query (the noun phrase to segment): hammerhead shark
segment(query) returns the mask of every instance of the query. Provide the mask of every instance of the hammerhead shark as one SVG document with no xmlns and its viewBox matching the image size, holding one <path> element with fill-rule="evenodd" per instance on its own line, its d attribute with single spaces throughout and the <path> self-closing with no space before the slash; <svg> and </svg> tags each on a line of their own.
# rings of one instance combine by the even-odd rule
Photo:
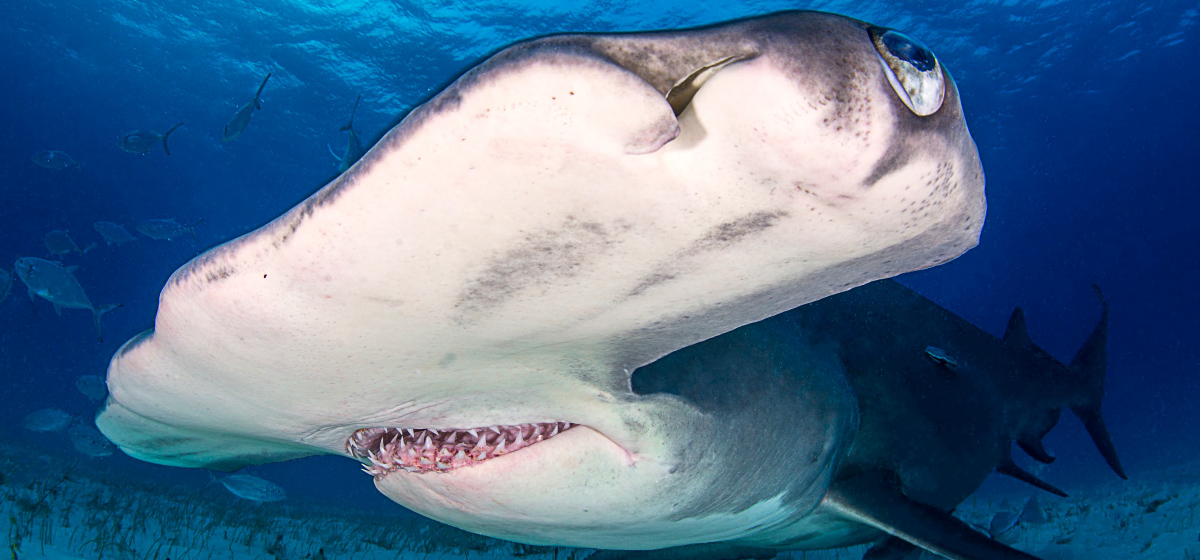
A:
<svg viewBox="0 0 1200 560">
<path fill-rule="evenodd" d="M 832 14 L 785 12 L 703 28 L 646 33 L 557 35 L 514 44 L 482 62 L 407 116 L 346 172 L 268 225 L 209 250 L 175 272 L 161 291 L 154 329 L 127 341 L 108 364 L 109 397 L 95 419 L 97 427 L 129 456 L 162 464 L 223 470 L 323 453 L 341 455 L 367 469 L 381 493 L 414 511 L 468 531 L 533 544 L 644 551 L 718 542 L 780 550 L 837 546 L 877 538 L 884 523 L 923 544 L 946 532 L 945 509 L 999 462 L 1001 446 L 959 436 L 927 457 L 965 457 L 975 470 L 947 474 L 871 439 L 911 439 L 871 420 L 889 405 L 906 414 L 916 406 L 905 385 L 878 391 L 885 404 L 872 409 L 842 353 L 783 319 L 752 327 L 766 336 L 699 346 L 702 359 L 688 376 L 685 358 L 659 360 L 673 352 L 856 286 L 950 261 L 977 243 L 986 209 L 983 169 L 952 77 L 932 51 L 903 32 Z M 975 388 L 993 410 L 1019 400 L 1010 386 L 972 385 L 973 347 L 922 339 L 916 357 L 942 377 L 952 361 L 965 381 L 941 389 L 951 397 Z M 877 513 L 858 493 L 879 486 L 888 502 L 931 513 L 918 531 Z M 968 416 L 979 432 L 1026 441 L 1032 428 Z M 936 410 L 911 417 L 914 431 L 941 421 Z M 949 481 L 922 487 L 920 468 L 933 469 Z"/>
</svg>

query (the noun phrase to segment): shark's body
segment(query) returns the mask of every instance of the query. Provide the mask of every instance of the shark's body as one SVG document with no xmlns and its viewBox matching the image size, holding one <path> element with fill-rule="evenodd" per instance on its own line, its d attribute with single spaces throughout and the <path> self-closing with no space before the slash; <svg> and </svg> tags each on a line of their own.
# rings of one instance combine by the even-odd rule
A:
<svg viewBox="0 0 1200 560">
<path fill-rule="evenodd" d="M 836 360 L 818 356 L 808 375 L 787 380 L 792 393 L 743 386 L 742 392 L 761 392 L 763 410 L 731 410 L 727 422 L 672 394 L 634 392 L 630 373 L 671 352 L 866 282 L 948 261 L 976 244 L 985 210 L 982 169 L 951 78 L 927 49 L 903 34 L 832 14 L 790 12 L 700 29 L 639 34 L 554 36 L 514 45 L 492 56 L 407 116 L 346 173 L 270 224 L 207 252 L 173 274 L 161 295 L 154 329 L 124 344 L 109 364 L 109 396 L 96 424 L 130 456 L 166 464 L 227 470 L 324 452 L 355 457 L 375 475 L 377 489 L 415 511 L 471 531 L 531 543 L 645 550 L 719 541 L 783 545 L 819 528 L 803 520 L 822 505 L 855 433 L 854 396 Z M 784 411 L 796 421 L 759 434 L 755 415 Z"/>
<path fill-rule="evenodd" d="M 843 432 L 826 432 L 827 441 L 854 442 L 834 458 L 830 488 L 814 510 L 781 523 L 767 538 L 733 540 L 732 546 L 756 545 L 779 550 L 842 547 L 874 541 L 887 534 L 899 536 L 895 541 L 881 543 L 872 559 L 893 559 L 920 547 L 960 560 L 1014 560 L 1031 557 L 1002 546 L 948 515 L 995 471 L 1012 476 L 1058 494 L 1062 492 L 1016 467 L 1010 451 L 1015 441 L 1041 461 L 1053 461 L 1042 449 L 1041 439 L 1057 422 L 1062 407 L 1075 409 L 1115 472 L 1125 477 L 1099 413 L 1105 372 L 1106 306 L 1101 320 L 1070 366 L 1053 359 L 1030 341 L 1019 309 L 1003 339 L 997 338 L 893 281 L 884 280 L 824 299 L 684 349 L 636 371 L 631 379 L 635 394 L 671 394 L 705 411 L 714 423 L 730 427 L 728 436 L 716 440 L 747 459 L 741 471 L 728 472 L 731 490 L 747 491 L 738 479 L 758 463 L 780 461 L 778 448 L 798 439 L 807 442 L 820 427 L 838 426 Z M 691 558 L 714 558 L 725 551 L 698 550 Z M 828 417 L 844 419 L 840 424 L 824 421 Z"/>
<path fill-rule="evenodd" d="M 254 96 L 250 101 L 243 105 L 227 123 L 223 129 L 222 141 L 228 142 L 236 139 L 245 129 L 248 125 L 254 111 L 261 108 L 260 96 L 268 80 L 272 76 L 269 72 L 264 78 Z"/>
</svg>

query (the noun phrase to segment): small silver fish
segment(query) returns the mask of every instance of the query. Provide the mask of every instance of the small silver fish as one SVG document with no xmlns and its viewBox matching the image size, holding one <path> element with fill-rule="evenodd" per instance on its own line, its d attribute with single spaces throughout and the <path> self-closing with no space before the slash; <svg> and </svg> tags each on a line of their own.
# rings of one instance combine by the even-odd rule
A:
<svg viewBox="0 0 1200 560">
<path fill-rule="evenodd" d="M 74 422 L 67 431 L 74 447 L 79 452 L 90 457 L 97 458 L 111 456 L 113 452 L 113 445 L 95 428 L 81 422 Z"/>
<path fill-rule="evenodd" d="M 31 158 L 34 163 L 40 166 L 48 169 L 61 170 L 70 167 L 74 167 L 78 170 L 81 170 L 81 165 L 70 156 L 64 152 L 57 150 L 49 150 L 35 153 Z"/>
<path fill-rule="evenodd" d="M 361 158 L 365 151 L 364 147 L 356 132 L 353 127 L 353 118 L 358 104 L 361 99 L 361 95 L 359 95 L 354 104 L 348 123 L 340 128 L 339 130 L 348 132 L 349 136 L 346 149 L 342 156 L 338 156 L 327 143 L 327 147 L 332 155 L 339 160 L 338 172 L 344 172 L 359 159 Z"/>
<path fill-rule="evenodd" d="M 145 154 L 161 143 L 166 154 L 171 155 L 167 141 L 170 134 L 185 123 L 180 122 L 171 128 L 165 133 L 159 133 L 156 129 L 144 130 L 136 130 L 125 134 L 120 137 L 118 141 L 118 147 L 122 150 L 130 153 Z"/>
<path fill-rule="evenodd" d="M 61 230 L 52 230 L 45 235 L 44 240 L 44 244 L 53 256 L 61 256 L 73 252 L 84 254 L 92 249 L 96 247 L 96 243 L 92 243 L 83 249 L 79 248 L 69 235 L 67 231 Z"/>
<path fill-rule="evenodd" d="M 102 221 L 94 223 L 94 228 L 104 239 L 108 245 L 118 244 L 117 245 L 136 240 L 123 226 L 115 223 Z"/>
<path fill-rule="evenodd" d="M 29 430 L 39 432 L 52 432 L 61 431 L 71 424 L 72 420 L 72 416 L 56 408 L 47 408 L 36 411 L 25 416 L 22 422 L 23 427 Z"/>
<path fill-rule="evenodd" d="M 223 141 L 228 142 L 237 138 L 244 130 L 249 123 L 252 114 L 255 109 L 261 109 L 260 96 L 267 81 L 270 77 L 272 73 L 268 73 L 263 80 L 254 97 L 239 109 L 226 125 L 223 130 Z"/>
<path fill-rule="evenodd" d="M 205 220 L 203 218 L 194 223 L 190 226 L 185 226 L 176 222 L 174 218 L 169 219 L 151 219 L 141 223 L 136 226 L 136 230 L 146 236 L 158 240 L 171 240 L 184 234 L 189 234 L 198 242 L 199 240 L 194 231 L 196 227 Z"/>
<path fill-rule="evenodd" d="M 88 309 L 93 313 L 94 323 L 98 339 L 102 341 L 100 323 L 102 315 L 122 305 L 116 304 L 95 307 L 71 272 L 74 267 L 65 268 L 60 263 L 34 257 L 22 257 L 15 262 L 15 273 L 27 286 L 31 301 L 37 296 L 46 299 L 54 305 L 55 311 L 61 315 L 61 308 Z"/>
<path fill-rule="evenodd" d="M 96 401 L 101 401 L 105 399 L 108 393 L 106 383 L 104 379 L 95 375 L 85 375 L 77 378 L 75 385 L 78 390 L 90 399 Z"/>
<path fill-rule="evenodd" d="M 217 480 L 231 493 L 241 498 L 257 502 L 273 502 L 285 500 L 287 496 L 284 489 L 275 484 L 255 476 L 242 474 L 234 474 Z"/>
</svg>

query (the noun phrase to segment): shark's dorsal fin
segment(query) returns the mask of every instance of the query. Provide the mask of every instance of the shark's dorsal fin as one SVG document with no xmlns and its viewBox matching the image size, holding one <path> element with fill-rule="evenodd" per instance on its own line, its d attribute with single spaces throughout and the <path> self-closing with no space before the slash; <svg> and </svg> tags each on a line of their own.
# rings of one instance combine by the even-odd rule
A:
<svg viewBox="0 0 1200 560">
<path fill-rule="evenodd" d="M 831 485 L 821 504 L 846 519 L 876 528 L 931 552 L 953 560 L 1038 560 L 1034 556 L 1016 550 L 979 533 L 964 522 L 943 511 L 908 499 L 881 473 L 868 472 L 840 480 Z"/>
<path fill-rule="evenodd" d="M 1021 307 L 1015 307 L 1008 322 L 1007 326 L 1003 339 L 1008 342 L 1024 346 L 1029 346 L 1033 344 L 1028 332 L 1025 316 Z"/>
</svg>

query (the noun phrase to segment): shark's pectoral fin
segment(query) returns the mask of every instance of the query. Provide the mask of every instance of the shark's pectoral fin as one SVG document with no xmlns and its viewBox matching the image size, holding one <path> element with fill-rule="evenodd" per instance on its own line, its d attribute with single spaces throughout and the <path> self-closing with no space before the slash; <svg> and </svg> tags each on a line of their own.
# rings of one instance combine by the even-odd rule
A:
<svg viewBox="0 0 1200 560">
<path fill-rule="evenodd" d="M 864 473 L 835 482 L 823 498 L 822 504 L 844 518 L 876 528 L 926 550 L 953 560 L 1037 560 L 1035 557 L 1002 544 L 976 531 L 966 523 L 943 511 L 908 499 L 880 473 Z"/>
<path fill-rule="evenodd" d="M 53 304 L 52 304 L 57 316 L 61 317 L 61 315 L 62 307 L 55 303 Z"/>
<path fill-rule="evenodd" d="M 778 550 L 726 543 L 706 543 L 653 550 L 640 551 L 626 550 L 600 550 L 587 557 L 587 560 L 769 560 L 775 558 L 778 554 Z"/>
</svg>

